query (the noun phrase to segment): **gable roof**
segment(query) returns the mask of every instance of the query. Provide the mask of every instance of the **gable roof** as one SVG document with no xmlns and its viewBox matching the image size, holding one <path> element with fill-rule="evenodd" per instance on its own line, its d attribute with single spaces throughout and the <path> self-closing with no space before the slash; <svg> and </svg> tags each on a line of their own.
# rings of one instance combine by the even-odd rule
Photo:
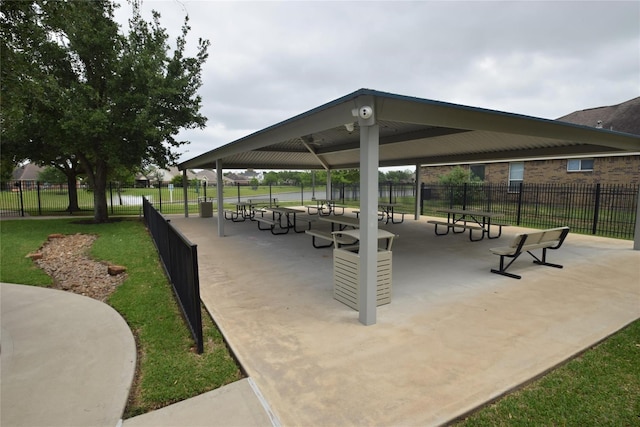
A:
<svg viewBox="0 0 640 427">
<path fill-rule="evenodd" d="M 596 127 L 599 123 L 602 128 L 636 135 L 640 135 L 640 97 L 615 105 L 587 109 L 574 112 L 557 119 L 560 121 L 582 125 Z"/>
<path fill-rule="evenodd" d="M 535 158 L 565 155 L 633 152 L 640 149 L 640 137 L 619 132 L 545 119 L 364 89 L 352 93 L 179 164 L 179 168 L 216 168 L 216 160 L 221 160 L 223 169 L 335 169 L 358 168 L 360 156 L 360 133 L 358 109 L 363 106 L 370 106 L 373 112 L 373 120 L 379 127 L 379 166 L 397 166 L 522 158 Z"/>
</svg>

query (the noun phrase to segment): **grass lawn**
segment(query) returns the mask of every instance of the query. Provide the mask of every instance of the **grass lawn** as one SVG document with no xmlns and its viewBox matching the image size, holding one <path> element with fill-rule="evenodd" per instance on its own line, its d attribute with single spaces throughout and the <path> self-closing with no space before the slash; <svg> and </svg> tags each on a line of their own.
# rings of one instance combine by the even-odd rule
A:
<svg viewBox="0 0 640 427">
<path fill-rule="evenodd" d="M 169 284 L 160 266 L 156 250 L 143 224 L 138 220 L 130 219 L 107 224 L 93 225 L 74 224 L 76 218 L 60 220 L 0 220 L 0 281 L 41 286 L 51 285 L 51 279 L 24 256 L 40 247 L 50 233 L 89 233 L 99 235 L 92 249 L 92 257 L 127 266 L 128 278 L 110 298 L 109 303 L 122 314 L 135 334 L 139 349 L 138 374 L 125 415 L 131 417 L 202 393 L 241 378 L 242 374 L 227 350 L 222 338 L 207 313 L 203 313 L 205 351 L 201 356 L 191 351 L 193 343 L 178 310 Z M 601 426 L 640 426 L 640 319 L 600 344 L 523 388 L 483 408 L 455 424 L 465 426 Z"/>
<path fill-rule="evenodd" d="M 455 425 L 457 426 L 634 426 L 640 425 L 640 320 L 636 320 L 625 328 L 593 348 L 519 390 L 487 406 Z"/>
<path fill-rule="evenodd" d="M 160 264 L 156 250 L 142 222 L 134 218 L 106 224 L 73 224 L 78 219 L 39 219 L 35 220 L 0 220 L 0 281 L 40 286 L 52 285 L 52 280 L 25 255 L 39 248 L 51 233 L 73 234 L 78 233 L 99 235 L 91 250 L 91 257 L 127 267 L 128 278 L 110 297 L 109 302 L 127 321 L 136 338 L 138 349 L 138 364 L 136 378 L 125 414 L 125 419 L 205 392 L 240 379 L 243 374 L 229 353 L 221 335 L 207 313 L 203 311 L 204 354 L 199 355 L 192 351 L 193 341 L 179 311 L 169 283 Z"/>
</svg>

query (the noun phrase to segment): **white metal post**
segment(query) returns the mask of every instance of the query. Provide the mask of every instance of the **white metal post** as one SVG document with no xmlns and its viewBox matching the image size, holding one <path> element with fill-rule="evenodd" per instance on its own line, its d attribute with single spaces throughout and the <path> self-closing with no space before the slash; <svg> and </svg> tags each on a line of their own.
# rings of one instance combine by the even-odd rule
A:
<svg viewBox="0 0 640 427">
<path fill-rule="evenodd" d="M 360 206 L 360 272 L 359 295 L 359 321 L 365 325 L 372 325 L 376 323 L 377 301 L 377 245 L 378 219 L 377 215 L 378 205 L 378 177 L 379 155 L 379 126 L 375 124 L 360 127 L 360 191 L 361 195 Z"/>
<path fill-rule="evenodd" d="M 421 165 L 416 163 L 415 176 L 415 186 L 416 202 L 414 218 L 415 220 L 419 220 L 421 211 L 422 201 L 422 195 L 421 188 L 422 184 L 421 177 Z"/>
<path fill-rule="evenodd" d="M 183 169 L 183 175 L 182 179 L 183 185 L 184 207 L 184 212 L 185 218 L 189 218 L 188 194 L 188 184 L 187 173 L 187 169 Z"/>
<path fill-rule="evenodd" d="M 223 237 L 224 235 L 224 208 L 223 204 L 224 202 L 223 188 L 224 186 L 222 170 L 222 160 L 218 159 L 216 162 L 216 172 L 217 182 L 216 186 L 217 194 L 217 205 L 218 227 L 218 236 Z"/>
</svg>

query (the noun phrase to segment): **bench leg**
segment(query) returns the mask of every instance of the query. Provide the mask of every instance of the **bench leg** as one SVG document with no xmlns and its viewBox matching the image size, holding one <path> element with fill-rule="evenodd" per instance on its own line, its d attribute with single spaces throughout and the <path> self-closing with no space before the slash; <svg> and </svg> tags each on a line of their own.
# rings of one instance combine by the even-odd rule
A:
<svg viewBox="0 0 640 427">
<path fill-rule="evenodd" d="M 446 226 L 447 230 L 445 233 L 439 233 L 438 230 L 438 226 L 441 224 L 434 224 L 435 226 L 434 230 L 435 234 L 439 236 L 446 235 L 448 234 L 451 228 L 452 227 L 448 225 Z"/>
<path fill-rule="evenodd" d="M 314 248 L 327 248 L 332 246 L 333 245 L 333 241 L 326 245 L 317 245 L 316 242 L 316 236 L 312 236 L 312 244 Z"/>
<path fill-rule="evenodd" d="M 546 254 L 547 248 L 542 248 L 542 259 L 540 259 L 533 254 L 532 252 L 528 251 L 528 252 L 535 260 L 533 261 L 535 264 L 548 266 L 556 268 L 563 268 L 563 266 L 559 264 L 550 263 L 546 262 Z"/>
<path fill-rule="evenodd" d="M 404 221 L 404 217 L 405 213 L 400 213 L 398 214 L 402 216 L 401 217 L 400 221 L 395 221 L 395 214 L 391 216 L 391 222 L 394 224 L 399 224 L 403 222 Z"/>
<path fill-rule="evenodd" d="M 497 225 L 498 229 L 499 230 L 497 235 L 492 236 L 490 232 L 491 228 L 491 226 L 489 223 L 487 230 L 487 237 L 490 239 L 495 239 L 500 237 L 502 232 L 502 225 Z"/>
<path fill-rule="evenodd" d="M 504 262 L 505 255 L 500 255 L 500 263 L 499 270 L 493 269 L 491 269 L 491 272 L 513 278 L 517 279 L 521 279 L 521 277 L 522 276 L 511 273 L 506 272 L 506 271 L 509 267 L 521 254 L 522 253 L 517 253 L 519 254 L 514 255 L 511 260 L 505 267 Z"/>
<path fill-rule="evenodd" d="M 485 230 L 478 230 L 482 233 L 481 234 L 480 238 L 473 239 L 473 233 L 474 229 L 470 228 L 469 231 L 469 238 L 471 242 L 483 240 L 485 232 Z"/>
</svg>

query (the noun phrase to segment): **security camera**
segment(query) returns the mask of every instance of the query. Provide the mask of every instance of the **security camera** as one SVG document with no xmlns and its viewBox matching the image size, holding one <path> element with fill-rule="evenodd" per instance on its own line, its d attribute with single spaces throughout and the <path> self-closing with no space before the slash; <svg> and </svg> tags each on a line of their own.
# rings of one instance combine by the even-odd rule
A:
<svg viewBox="0 0 640 427">
<path fill-rule="evenodd" d="M 364 106 L 359 109 L 359 117 L 363 119 L 368 119 L 372 117 L 373 111 L 371 107 L 367 106 Z"/>
</svg>

